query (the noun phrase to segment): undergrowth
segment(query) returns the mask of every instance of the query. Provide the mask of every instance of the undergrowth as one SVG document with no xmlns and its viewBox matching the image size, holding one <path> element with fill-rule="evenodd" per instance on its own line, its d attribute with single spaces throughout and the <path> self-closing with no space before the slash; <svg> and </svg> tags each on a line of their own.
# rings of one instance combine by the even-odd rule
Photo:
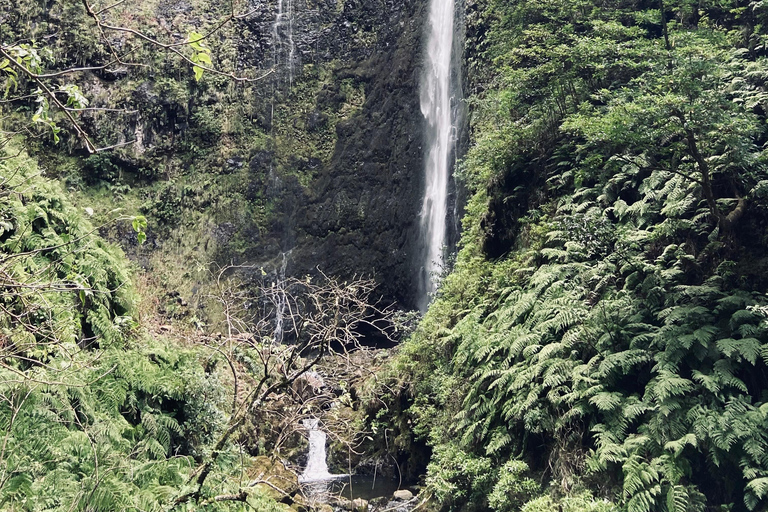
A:
<svg viewBox="0 0 768 512">
<path fill-rule="evenodd" d="M 415 334 L 399 353 L 388 382 L 390 413 L 396 420 L 398 448 L 405 451 L 425 441 L 433 451 L 425 484 L 439 510 L 604 510 L 649 511 L 762 510 L 768 497 L 768 339 L 764 187 L 768 179 L 765 148 L 766 67 L 763 2 L 637 3 L 488 1 L 470 6 L 468 52 L 472 145 L 458 172 L 470 193 L 457 263 Z"/>
</svg>

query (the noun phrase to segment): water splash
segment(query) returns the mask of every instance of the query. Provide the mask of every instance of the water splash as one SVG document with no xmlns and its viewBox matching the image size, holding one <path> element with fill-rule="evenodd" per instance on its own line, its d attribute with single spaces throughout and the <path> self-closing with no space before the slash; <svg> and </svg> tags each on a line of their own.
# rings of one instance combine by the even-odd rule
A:
<svg viewBox="0 0 768 512">
<path fill-rule="evenodd" d="M 430 0 L 425 69 L 420 90 L 420 107 L 426 122 L 426 140 L 428 149 L 425 166 L 425 192 L 420 217 L 420 224 L 424 253 L 423 267 L 420 273 L 418 287 L 419 307 L 423 312 L 427 308 L 431 295 L 436 290 L 432 277 L 441 271 L 444 263 L 443 247 L 446 243 L 450 170 L 450 158 L 455 145 L 454 115 L 452 109 L 451 81 L 454 32 L 454 0 Z"/>
</svg>

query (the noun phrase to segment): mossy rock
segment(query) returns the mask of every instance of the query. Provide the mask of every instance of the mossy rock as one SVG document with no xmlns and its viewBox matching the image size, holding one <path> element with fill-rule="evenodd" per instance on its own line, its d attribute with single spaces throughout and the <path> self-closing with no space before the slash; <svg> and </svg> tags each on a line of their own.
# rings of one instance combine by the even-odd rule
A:
<svg viewBox="0 0 768 512">
<path fill-rule="evenodd" d="M 288 495 L 294 495 L 299 489 L 298 478 L 296 474 L 287 468 L 281 461 L 272 459 L 266 456 L 259 456 L 253 458 L 250 465 L 246 470 L 246 474 L 250 480 L 257 482 L 255 487 L 262 491 L 264 494 L 277 501 L 284 499 Z"/>
<path fill-rule="evenodd" d="M 291 509 L 295 512 L 310 512 L 312 509 L 309 503 L 300 493 L 295 493 L 292 498 L 293 503 L 291 505 Z"/>
</svg>

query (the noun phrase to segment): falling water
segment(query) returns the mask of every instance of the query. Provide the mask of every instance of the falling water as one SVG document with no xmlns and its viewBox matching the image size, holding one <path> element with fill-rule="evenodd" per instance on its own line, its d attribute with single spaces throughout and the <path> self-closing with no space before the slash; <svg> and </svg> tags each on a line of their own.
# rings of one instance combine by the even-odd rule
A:
<svg viewBox="0 0 768 512">
<path fill-rule="evenodd" d="M 275 326 L 273 334 L 274 342 L 279 344 L 283 342 L 284 326 L 284 315 L 288 300 L 286 293 L 283 287 L 285 279 L 288 258 L 293 250 L 291 250 L 282 253 L 282 260 L 280 269 L 278 275 L 278 293 L 276 298 L 275 309 Z"/>
<path fill-rule="evenodd" d="M 281 64 L 281 58 L 287 44 L 287 57 L 286 62 L 288 74 L 288 84 L 290 89 L 292 87 L 294 66 L 295 46 L 293 38 L 293 9 L 292 0 L 277 0 L 277 13 L 272 27 L 274 51 L 274 65 L 277 69 Z M 283 35 L 284 31 L 285 37 Z"/>
<path fill-rule="evenodd" d="M 319 419 L 306 419 L 302 422 L 309 432 L 309 449 L 307 466 L 299 478 L 300 482 L 305 483 L 323 481 L 343 477 L 348 475 L 334 475 L 329 472 L 326 460 L 326 441 L 327 435 L 319 427 Z"/>
<path fill-rule="evenodd" d="M 451 93 L 452 53 L 454 37 L 454 0 L 430 0 L 425 68 L 420 91 L 420 107 L 426 121 L 426 141 L 428 149 L 425 161 L 425 189 L 420 220 L 421 234 L 424 245 L 423 267 L 419 279 L 419 308 L 424 311 L 435 288 L 432 278 L 443 266 L 443 247 L 446 242 L 450 169 L 450 159 L 455 143 Z"/>
<path fill-rule="evenodd" d="M 401 481 L 380 476 L 361 475 L 339 474 L 333 474 L 329 472 L 326 460 L 326 433 L 319 429 L 319 419 L 304 419 L 302 423 L 309 433 L 309 446 L 307 467 L 299 477 L 305 495 L 313 504 L 328 503 L 328 498 L 333 495 L 344 496 L 351 500 L 358 498 L 369 499 L 385 496 L 392 496 L 393 492 L 401 488 Z M 410 510 L 410 508 L 399 506 L 395 510 Z M 314 375 L 322 384 L 322 376 Z"/>
</svg>

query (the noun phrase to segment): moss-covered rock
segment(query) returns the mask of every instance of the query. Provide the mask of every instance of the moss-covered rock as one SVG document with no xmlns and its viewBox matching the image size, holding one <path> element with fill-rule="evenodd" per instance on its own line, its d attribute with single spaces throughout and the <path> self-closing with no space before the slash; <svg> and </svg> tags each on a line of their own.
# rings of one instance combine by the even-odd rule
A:
<svg viewBox="0 0 768 512">
<path fill-rule="evenodd" d="M 279 502 L 296 493 L 299 489 L 299 485 L 297 475 L 286 467 L 281 461 L 265 456 L 258 456 L 251 459 L 250 465 L 246 469 L 246 475 L 263 494 Z"/>
<path fill-rule="evenodd" d="M 216 38 L 208 41 L 215 67 L 235 74 L 266 77 L 241 85 L 209 72 L 196 81 L 187 62 L 120 32 L 120 44 L 132 46 L 132 58 L 143 65 L 72 75 L 94 107 L 125 107 L 120 111 L 87 111 L 80 118 L 96 145 L 121 145 L 107 156 L 73 158 L 71 167 L 58 173 L 88 199 L 108 190 L 130 208 L 146 215 L 158 233 L 151 251 L 162 254 L 155 260 L 128 249 L 129 257 L 141 257 L 146 267 L 159 267 L 163 260 L 248 261 L 269 267 L 280 260 L 280 254 L 293 250 L 286 272 L 297 276 L 322 270 L 340 276 L 363 274 L 377 277 L 386 300 L 413 306 L 412 278 L 422 177 L 421 116 L 417 97 L 424 1 L 384 0 L 379 3 L 320 0 L 290 5 L 290 11 L 278 13 L 278 3 L 259 3 L 245 16 L 216 30 Z M 32 0 L 8 7 L 10 18 L 34 26 L 37 39 L 49 41 L 57 60 L 45 64 L 54 68 L 76 60 L 77 65 L 98 66 L 109 54 L 80 3 L 47 11 Z M 170 44 L 181 44 L 189 31 L 214 29 L 226 13 L 216 1 L 198 0 L 180 3 L 151 0 L 134 9 L 122 4 L 109 11 L 114 22 L 147 32 Z M 77 154 L 82 142 L 62 131 L 62 144 Z M 60 152 L 43 139 L 36 147 L 51 156 Z M 17 111 L 11 122 L 24 119 Z"/>
</svg>

